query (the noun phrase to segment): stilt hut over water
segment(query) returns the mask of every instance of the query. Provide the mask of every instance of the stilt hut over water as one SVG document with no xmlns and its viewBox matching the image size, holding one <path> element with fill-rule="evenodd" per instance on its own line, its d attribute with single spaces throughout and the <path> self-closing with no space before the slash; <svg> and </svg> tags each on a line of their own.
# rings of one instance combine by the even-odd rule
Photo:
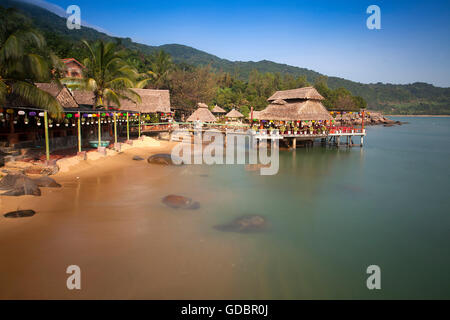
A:
<svg viewBox="0 0 450 320">
<path fill-rule="evenodd" d="M 243 118 L 245 116 L 238 111 L 234 109 L 232 109 L 226 116 L 226 118 L 232 121 L 238 121 Z"/>
<path fill-rule="evenodd" d="M 216 122 L 216 118 L 211 112 L 206 104 L 202 103 L 198 103 L 198 108 L 187 120 L 187 122 L 193 122 L 197 121 L 204 122 Z"/>
<path fill-rule="evenodd" d="M 317 91 L 314 87 L 306 87 L 297 89 L 281 91 L 278 91 L 268 99 L 270 103 L 267 108 L 260 112 L 259 112 L 257 116 L 259 120 L 290 121 L 329 121 L 334 120 L 322 103 L 324 99 Z"/>
<path fill-rule="evenodd" d="M 222 108 L 217 105 L 216 104 L 212 110 L 212 113 L 219 116 L 226 114 L 226 111 Z"/>
</svg>

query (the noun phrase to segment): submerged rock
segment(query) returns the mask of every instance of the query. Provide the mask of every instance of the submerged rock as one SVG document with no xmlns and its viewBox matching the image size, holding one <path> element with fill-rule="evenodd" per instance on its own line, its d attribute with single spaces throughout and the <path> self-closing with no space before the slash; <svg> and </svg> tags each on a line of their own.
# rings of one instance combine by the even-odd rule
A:
<svg viewBox="0 0 450 320">
<path fill-rule="evenodd" d="M 201 208 L 199 202 L 193 201 L 192 199 L 185 197 L 177 195 L 170 195 L 163 198 L 162 201 L 164 204 L 172 208 L 179 209 L 188 209 L 193 210 Z"/>
<path fill-rule="evenodd" d="M 53 179 L 47 176 L 43 176 L 38 178 L 33 179 L 33 180 L 39 187 L 56 188 L 61 188 L 61 185 L 59 184 Z"/>
<path fill-rule="evenodd" d="M 181 159 L 176 157 L 172 157 L 172 155 L 168 154 L 155 154 L 157 155 L 150 156 L 147 161 L 151 164 L 164 165 L 168 166 L 171 165 L 178 165 L 183 164 Z M 178 163 L 174 163 L 175 160 Z"/>
<path fill-rule="evenodd" d="M 21 196 L 26 195 L 41 196 L 41 191 L 39 188 L 39 184 L 46 185 L 53 185 L 57 183 L 53 179 L 47 180 L 48 179 L 39 180 L 42 178 L 36 179 L 39 181 L 36 181 L 25 175 L 21 174 L 9 174 L 0 180 L 0 190 L 6 190 L 8 191 L 2 194 L 4 196 Z"/>
<path fill-rule="evenodd" d="M 267 230 L 268 226 L 268 223 L 266 218 L 262 216 L 258 215 L 248 215 L 237 218 L 228 224 L 215 226 L 214 228 L 221 231 L 228 232 L 250 233 L 253 232 L 261 232 Z"/>
<path fill-rule="evenodd" d="M 137 161 L 142 161 L 145 159 L 141 157 L 136 155 L 136 156 L 133 157 L 132 160 Z"/>
<path fill-rule="evenodd" d="M 5 218 L 20 218 L 31 217 L 35 215 L 37 213 L 33 210 L 20 210 L 18 211 L 10 212 L 4 215 Z"/>
</svg>

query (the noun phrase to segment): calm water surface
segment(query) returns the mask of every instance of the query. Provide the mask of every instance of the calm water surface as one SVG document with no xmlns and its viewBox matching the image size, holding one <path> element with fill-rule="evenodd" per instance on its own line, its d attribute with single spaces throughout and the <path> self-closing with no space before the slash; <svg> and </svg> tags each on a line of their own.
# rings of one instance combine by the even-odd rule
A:
<svg viewBox="0 0 450 320">
<path fill-rule="evenodd" d="M 210 177 L 205 182 L 205 189 L 216 192 L 204 232 L 209 232 L 211 237 L 221 237 L 224 241 L 239 238 L 244 248 L 240 260 L 236 262 L 236 273 L 242 285 L 240 295 L 245 298 L 295 299 L 310 298 L 450 298 L 450 118 L 397 118 L 410 124 L 397 127 L 369 127 L 364 148 L 325 149 L 321 147 L 280 152 L 280 172 L 275 176 L 261 176 L 254 172 L 247 172 L 241 166 L 226 166 L 209 168 Z M 215 223 L 227 222 L 241 214 L 258 214 L 267 216 L 271 223 L 271 230 L 264 234 L 239 234 L 219 233 L 209 228 Z M 366 268 L 370 265 L 379 265 L 382 272 L 382 291 L 369 291 L 366 287 Z"/>
<path fill-rule="evenodd" d="M 364 148 L 325 148 L 320 146 L 280 152 L 280 172 L 274 176 L 260 176 L 258 172 L 248 172 L 243 165 L 223 166 L 192 166 L 159 168 L 151 167 L 145 162 L 132 161 L 129 155 L 118 155 L 131 164 L 115 171 L 76 180 L 61 181 L 63 189 L 45 191 L 54 196 L 36 200 L 37 215 L 31 219 L 12 221 L 0 220 L 0 256 L 8 258 L 0 264 L 0 298 L 46 298 L 195 299 L 363 299 L 450 298 L 450 170 L 450 118 L 405 118 L 410 124 L 388 128 L 370 127 Z M 253 234 L 228 233 L 219 231 L 213 227 L 245 214 L 262 214 L 271 222 L 268 232 Z M 169 194 L 182 194 L 200 202 L 201 208 L 195 211 L 179 211 L 162 206 L 161 198 Z M 66 267 L 72 264 L 80 265 L 83 271 L 83 290 L 77 294 L 66 289 Z M 369 291 L 366 286 L 366 268 L 377 264 L 381 269 L 381 291 Z M 8 204 L 11 199 L 3 199 L 1 204 Z"/>
</svg>

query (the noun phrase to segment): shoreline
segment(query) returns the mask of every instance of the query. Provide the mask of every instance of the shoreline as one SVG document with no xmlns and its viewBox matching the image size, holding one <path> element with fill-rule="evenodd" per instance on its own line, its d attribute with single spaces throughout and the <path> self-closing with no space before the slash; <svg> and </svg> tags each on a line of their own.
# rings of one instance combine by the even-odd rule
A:
<svg viewBox="0 0 450 320">
<path fill-rule="evenodd" d="M 450 117 L 450 115 L 384 115 L 387 117 Z"/>
<path fill-rule="evenodd" d="M 238 261 L 240 244 L 235 238 L 225 241 L 210 231 L 210 226 L 204 223 L 209 220 L 207 199 L 198 198 L 202 206 L 199 210 L 179 211 L 164 206 L 160 201 L 164 196 L 174 193 L 194 197 L 189 176 L 185 168 L 150 165 L 146 161 L 148 156 L 159 153 L 170 152 L 173 142 L 159 141 L 159 146 L 141 147 L 131 147 L 117 154 L 75 164 L 67 172 L 60 172 L 52 176 L 63 187 L 58 189 L 42 188 L 42 196 L 0 197 L 1 216 L 0 221 L 0 256 L 9 257 L 0 267 L 0 299 L 218 299 L 231 298 L 237 295 L 234 262 Z M 68 265 L 79 265 L 82 271 L 82 290 L 78 292 L 68 291 L 65 285 L 68 276 L 65 272 Z M 5 219 L 2 214 L 20 209 L 37 211 L 34 217 L 19 219 Z M 134 155 L 142 156 L 143 161 L 132 161 Z"/>
</svg>

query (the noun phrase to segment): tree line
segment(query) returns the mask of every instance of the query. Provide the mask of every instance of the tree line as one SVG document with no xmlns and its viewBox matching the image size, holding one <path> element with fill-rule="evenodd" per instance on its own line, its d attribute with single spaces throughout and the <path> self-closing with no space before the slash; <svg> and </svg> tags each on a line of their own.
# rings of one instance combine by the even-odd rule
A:
<svg viewBox="0 0 450 320">
<path fill-rule="evenodd" d="M 119 38 L 113 43 L 100 40 L 95 42 L 75 41 L 49 31 L 41 33 L 34 29 L 31 20 L 12 9 L 0 8 L 2 40 L 0 44 L 3 52 L 19 52 L 22 57 L 15 56 L 16 61 L 12 62 L 3 61 L 2 79 L 15 77 L 28 85 L 26 91 L 23 84 L 21 91 L 30 101 L 35 97 L 40 96 L 33 102 L 55 106 L 49 96 L 30 87 L 35 82 L 60 81 L 62 67 L 58 58 L 74 58 L 88 66 L 84 81 L 73 79 L 68 81 L 74 88 L 94 91 L 97 106 L 109 101 L 120 105 L 120 99 L 130 99 L 138 102 L 140 98 L 129 89 L 134 87 L 141 88 L 168 89 L 171 93 L 171 102 L 173 106 L 189 109 L 193 109 L 199 101 L 211 106 L 216 104 L 227 110 L 235 108 L 245 115 L 249 114 L 251 106 L 256 110 L 262 110 L 268 105 L 267 100 L 275 91 L 293 89 L 313 85 L 325 98 L 324 105 L 331 110 L 358 110 L 367 106 L 363 98 L 352 95 L 346 88 L 330 89 L 327 85 L 327 79 L 323 76 L 314 83 L 309 83 L 305 76 L 294 77 L 294 75 L 268 72 L 262 73 L 255 69 L 251 71 L 248 80 L 243 80 L 236 74 L 215 70 L 210 66 L 195 66 L 184 63 L 174 63 L 171 56 L 162 50 L 149 54 L 126 48 Z M 107 70 L 102 70 L 99 62 L 102 58 L 112 61 Z M 0 96 L 2 100 L 8 92 L 12 92 L 5 89 Z M 7 45 L 11 42 L 19 44 L 14 49 Z M 7 41 L 10 36 L 19 41 Z M 3 54 L 0 58 L 13 57 Z M 9 66 L 7 71 L 4 66 Z"/>
</svg>

